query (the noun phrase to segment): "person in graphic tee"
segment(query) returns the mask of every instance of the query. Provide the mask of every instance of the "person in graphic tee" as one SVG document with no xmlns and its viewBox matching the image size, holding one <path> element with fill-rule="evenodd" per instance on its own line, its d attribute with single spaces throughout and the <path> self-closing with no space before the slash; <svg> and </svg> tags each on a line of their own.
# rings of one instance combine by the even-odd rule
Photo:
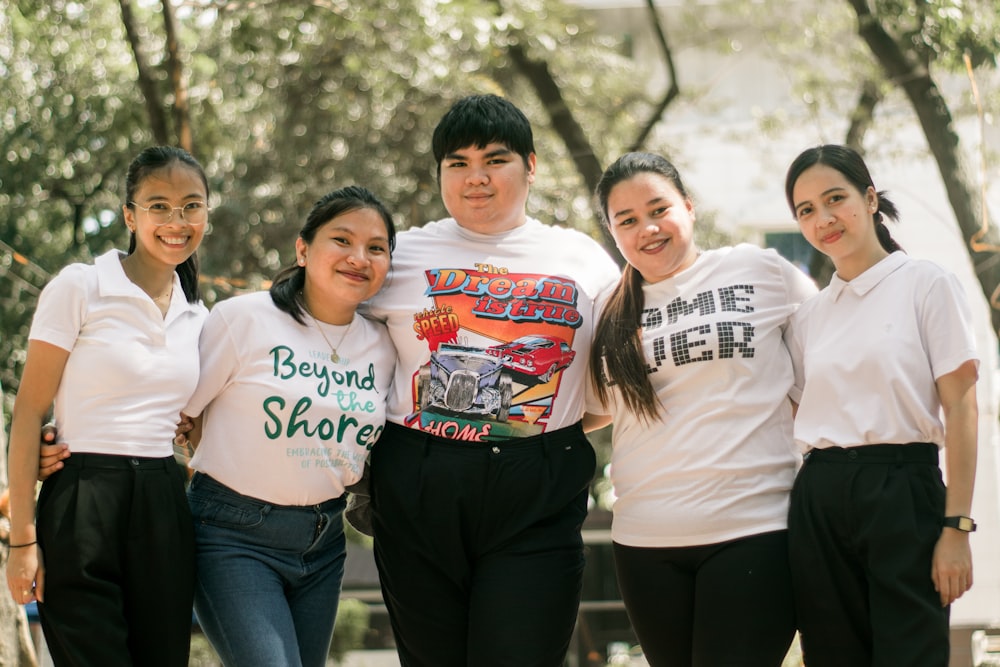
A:
<svg viewBox="0 0 1000 667">
<path fill-rule="evenodd" d="M 827 288 L 803 305 L 792 321 L 791 348 L 797 376 L 792 395 L 799 404 L 793 435 L 806 457 L 792 493 L 789 523 L 790 557 L 804 657 L 809 667 L 849 665 L 928 667 L 949 664 L 949 605 L 973 585 L 969 533 L 977 528 L 970 515 L 976 466 L 978 360 L 965 293 L 955 276 L 931 262 L 909 258 L 892 237 L 883 218 L 898 219 L 897 207 L 877 189 L 861 156 L 848 146 L 824 145 L 805 150 L 791 163 L 786 176 L 786 200 L 808 243 L 832 259 L 836 272 Z M 948 480 L 945 488 L 938 459 L 943 448 Z"/>
<path fill-rule="evenodd" d="M 817 291 L 810 278 L 772 250 L 746 245 L 701 251 L 694 242 L 695 207 L 675 166 L 660 155 L 628 152 L 606 169 L 595 191 L 601 213 L 628 265 L 614 290 L 604 299 L 591 355 L 589 411 L 613 416 L 611 475 L 615 493 L 612 532 L 616 571 L 625 606 L 646 658 L 653 667 L 729 665 L 780 667 L 794 635 L 795 625 L 787 548 L 787 509 L 798 458 L 792 441 L 792 364 L 785 341 L 787 322 L 799 303 Z"/>
<path fill-rule="evenodd" d="M 184 492 L 185 474 L 174 458 L 172 440 L 179 413 L 199 381 L 198 335 L 208 314 L 199 297 L 197 250 L 205 234 L 209 210 L 209 186 L 203 168 L 189 153 L 176 147 L 150 147 L 138 153 L 126 172 L 122 218 L 131 235 L 128 253 L 112 250 L 98 257 L 92 265 L 72 264 L 61 271 L 43 290 L 31 325 L 27 357 L 13 412 L 9 459 L 11 527 L 7 582 L 15 603 L 37 602 L 43 631 L 54 665 L 137 665 L 182 667 L 188 664 L 195 569 L 192 522 Z M 59 470 L 48 476 L 39 493 L 36 512 L 35 490 L 40 461 L 39 432 L 53 402 L 60 452 Z"/>
<path fill-rule="evenodd" d="M 396 356 L 384 327 L 355 313 L 358 304 L 380 290 L 389 270 L 395 235 L 392 217 L 383 203 L 364 187 L 350 186 L 331 191 L 313 206 L 295 242 L 296 263 L 278 273 L 269 291 L 236 296 L 214 305 L 200 340 L 202 377 L 183 414 L 202 420 L 191 467 L 195 472 L 187 494 L 195 524 L 197 579 L 194 604 L 203 631 L 226 665 L 294 665 L 323 667 L 327 662 L 346 559 L 344 527 L 345 488 L 361 479 L 367 455 L 384 427 L 385 404 Z"/>
<path fill-rule="evenodd" d="M 537 170 L 530 122 L 512 102 L 494 95 L 476 95 L 458 100 L 437 124 L 432 141 L 443 201 L 451 217 L 401 232 L 390 281 L 369 303 L 370 315 L 386 323 L 399 357 L 389 401 L 386 430 L 371 454 L 371 488 L 375 557 L 401 663 L 407 667 L 562 666 L 577 618 L 584 560 L 580 529 L 587 511 L 588 487 L 595 471 L 595 456 L 581 426 L 596 297 L 617 280 L 618 268 L 597 242 L 579 232 L 544 224 L 526 214 L 528 192 Z"/>
</svg>

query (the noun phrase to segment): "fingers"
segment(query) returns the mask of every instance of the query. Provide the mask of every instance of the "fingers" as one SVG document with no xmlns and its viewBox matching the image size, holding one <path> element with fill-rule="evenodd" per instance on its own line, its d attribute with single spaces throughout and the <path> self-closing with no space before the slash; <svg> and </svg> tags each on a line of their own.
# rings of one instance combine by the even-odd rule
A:
<svg viewBox="0 0 1000 667">
<path fill-rule="evenodd" d="M 63 461 L 71 455 L 67 444 L 62 443 L 60 444 L 44 444 L 40 447 L 39 466 L 39 480 L 43 480 L 64 467 Z"/>
<path fill-rule="evenodd" d="M 36 600 L 35 591 L 35 585 L 31 578 L 8 574 L 8 588 L 11 594 L 12 599 L 18 604 L 27 604 Z"/>
<path fill-rule="evenodd" d="M 43 594 L 44 592 L 45 570 L 43 563 L 40 557 L 35 578 L 35 589 L 34 594 L 37 601 L 45 603 Z"/>
<path fill-rule="evenodd" d="M 938 593 L 943 607 L 948 606 L 970 589 L 972 585 L 972 570 L 963 568 L 949 571 L 937 568 L 931 573 L 935 589 Z"/>
<path fill-rule="evenodd" d="M 16 588 L 10 588 L 10 591 L 12 598 L 16 604 L 21 605 L 28 604 L 31 602 L 36 600 L 34 593 L 34 589 L 29 585 Z"/>
<path fill-rule="evenodd" d="M 178 437 L 182 437 L 194 429 L 194 420 L 189 416 L 182 413 L 176 427 L 175 433 Z M 175 442 L 176 444 L 176 437 Z"/>
<path fill-rule="evenodd" d="M 61 460 L 66 458 L 70 455 L 69 446 L 65 443 L 53 444 L 55 443 L 44 443 L 40 446 L 39 453 L 40 459 L 56 459 Z"/>
</svg>

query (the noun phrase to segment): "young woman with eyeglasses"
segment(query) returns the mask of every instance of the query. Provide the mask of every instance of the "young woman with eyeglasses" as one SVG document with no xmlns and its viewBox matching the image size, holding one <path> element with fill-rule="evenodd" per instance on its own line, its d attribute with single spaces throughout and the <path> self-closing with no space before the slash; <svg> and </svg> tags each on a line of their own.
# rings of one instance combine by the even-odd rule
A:
<svg viewBox="0 0 1000 667">
<path fill-rule="evenodd" d="M 16 603 L 38 602 L 42 627 L 54 664 L 184 666 L 188 663 L 194 578 L 194 534 L 184 489 L 185 475 L 174 459 L 172 442 L 179 414 L 197 386 L 199 375 L 198 338 L 208 312 L 199 299 L 197 251 L 206 230 L 209 190 L 205 171 L 189 153 L 174 147 L 152 147 L 141 152 L 128 168 L 123 219 L 132 236 L 127 254 L 114 250 L 97 257 L 93 265 L 73 264 L 61 271 L 41 293 L 30 331 L 27 358 L 13 412 L 9 462 L 12 521 L 8 585 Z M 52 405 L 60 441 L 72 443 L 73 454 L 42 486 L 36 505 L 35 484 L 39 466 L 39 430 Z"/>
</svg>

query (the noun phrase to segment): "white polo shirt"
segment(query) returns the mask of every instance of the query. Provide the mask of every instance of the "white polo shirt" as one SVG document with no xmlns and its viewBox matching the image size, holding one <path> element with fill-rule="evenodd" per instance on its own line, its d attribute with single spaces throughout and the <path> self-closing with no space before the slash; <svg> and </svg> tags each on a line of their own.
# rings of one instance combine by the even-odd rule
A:
<svg viewBox="0 0 1000 667">
<path fill-rule="evenodd" d="M 790 396 L 800 404 L 794 426 L 795 440 L 801 449 L 858 446 L 867 444 L 929 442 L 944 446 L 944 429 L 935 381 L 970 360 L 978 361 L 971 324 L 971 313 L 963 290 L 955 276 L 930 261 L 913 259 L 898 250 L 848 283 L 835 275 L 829 286 L 799 309 L 792 321 L 791 351 L 797 377 Z"/>
<path fill-rule="evenodd" d="M 198 337 L 207 312 L 204 305 L 187 303 L 178 276 L 174 274 L 173 296 L 165 319 L 149 296 L 127 278 L 121 265 L 122 252 L 113 250 L 97 258 L 94 265 L 73 264 L 63 269 L 42 291 L 28 338 L 46 342 L 70 352 L 56 396 L 54 412 L 59 441 L 68 443 L 72 452 L 152 457 L 164 457 L 173 455 L 172 441 L 181 410 L 197 385 L 199 374 Z"/>
</svg>

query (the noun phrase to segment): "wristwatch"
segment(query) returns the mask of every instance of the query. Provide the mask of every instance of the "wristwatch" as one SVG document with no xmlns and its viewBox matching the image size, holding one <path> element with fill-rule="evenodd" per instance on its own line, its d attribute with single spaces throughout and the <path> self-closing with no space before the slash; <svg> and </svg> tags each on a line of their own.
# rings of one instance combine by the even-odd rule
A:
<svg viewBox="0 0 1000 667">
<path fill-rule="evenodd" d="M 944 518 L 944 527 L 950 527 L 965 532 L 975 532 L 978 526 L 972 518 L 965 516 L 952 516 Z"/>
</svg>

